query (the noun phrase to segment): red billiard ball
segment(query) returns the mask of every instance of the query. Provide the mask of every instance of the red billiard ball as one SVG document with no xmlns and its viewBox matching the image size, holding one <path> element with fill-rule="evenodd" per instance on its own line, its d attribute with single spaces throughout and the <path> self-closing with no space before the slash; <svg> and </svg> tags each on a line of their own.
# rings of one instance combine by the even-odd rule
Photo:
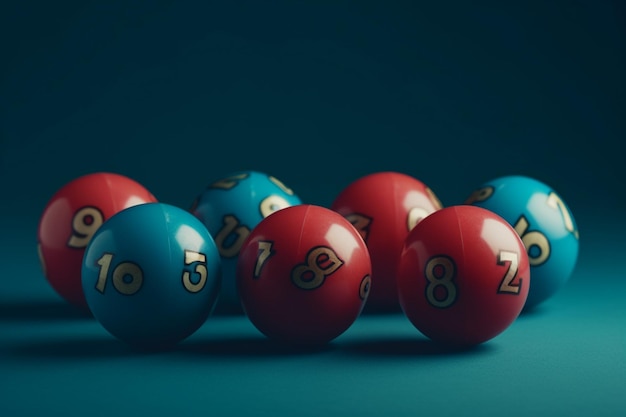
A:
<svg viewBox="0 0 626 417">
<path fill-rule="evenodd" d="M 82 261 L 85 249 L 93 235 L 104 222 L 114 214 L 126 208 L 143 203 L 156 202 L 156 198 L 141 184 L 125 176 L 119 174 L 99 172 L 85 175 L 74 179 L 63 186 L 49 200 L 40 219 L 38 227 L 38 249 L 43 272 L 51 286 L 59 295 L 72 304 L 87 309 L 87 303 L 82 289 L 81 278 Z"/>
<path fill-rule="evenodd" d="M 421 181 L 411 176 L 396 172 L 378 172 L 361 177 L 342 190 L 330 207 L 341 214 L 355 226 L 365 241 L 371 256 L 372 268 L 372 287 L 366 309 L 372 311 L 387 311 L 399 309 L 396 280 L 398 260 L 405 239 L 411 229 L 424 218 L 433 212 L 442 208 L 440 201 L 429 187 Z"/>
<path fill-rule="evenodd" d="M 370 282 L 371 266 L 369 254 L 363 240 L 354 227 L 343 217 L 329 208 L 305 204 L 285 208 L 266 217 L 254 228 L 242 246 L 237 266 L 237 282 L 243 309 L 255 327 L 269 338 L 292 344 L 324 344 L 337 337 L 349 328 L 358 317 L 367 298 Z"/>
<path fill-rule="evenodd" d="M 472 206 L 452 206 L 433 213 L 417 225 L 407 236 L 400 259 L 398 279 L 399 300 L 404 313 L 418 330 L 434 341 L 460 345 L 473 345 L 482 343 L 495 337 L 511 325 L 521 312 L 528 295 L 530 283 L 530 269 L 526 250 L 518 234 L 504 219 L 489 210 Z"/>
</svg>

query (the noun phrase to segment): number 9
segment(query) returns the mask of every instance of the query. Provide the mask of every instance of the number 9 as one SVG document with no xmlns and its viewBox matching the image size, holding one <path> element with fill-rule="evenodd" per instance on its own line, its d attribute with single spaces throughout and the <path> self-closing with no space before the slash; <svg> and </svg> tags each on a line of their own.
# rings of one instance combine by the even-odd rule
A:
<svg viewBox="0 0 626 417">
<path fill-rule="evenodd" d="M 104 217 L 101 211 L 95 207 L 83 207 L 74 214 L 72 221 L 72 234 L 67 244 L 72 248 L 85 248 L 94 234 L 103 223 L 104 221 Z"/>
</svg>

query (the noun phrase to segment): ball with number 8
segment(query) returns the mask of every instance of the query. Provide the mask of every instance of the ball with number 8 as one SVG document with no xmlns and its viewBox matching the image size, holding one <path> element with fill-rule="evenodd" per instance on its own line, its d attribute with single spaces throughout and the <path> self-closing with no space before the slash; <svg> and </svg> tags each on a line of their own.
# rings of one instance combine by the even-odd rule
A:
<svg viewBox="0 0 626 417">
<path fill-rule="evenodd" d="M 215 304 L 221 282 L 221 263 L 215 243 L 204 225 L 192 215 L 184 210 L 164 203 L 153 203 L 135 206 L 117 213 L 103 224 L 93 237 L 86 250 L 82 268 L 82 282 L 87 302 L 94 316 L 106 330 L 119 339 L 133 346 L 151 349 L 158 349 L 172 346 L 195 332 L 208 318 Z"/>
<path fill-rule="evenodd" d="M 337 337 L 349 328 L 358 317 L 367 298 L 370 284 L 371 264 L 369 254 L 363 240 L 354 227 L 338 213 L 324 207 L 303 204 L 286 208 L 272 214 L 260 222 L 252 231 L 242 246 L 237 269 L 237 282 L 243 307 L 251 322 L 264 334 L 270 338 L 290 344 L 311 345 L 324 344 Z"/>
<path fill-rule="evenodd" d="M 577 225 L 569 208 L 561 197 L 549 186 L 533 178 L 522 176 L 505 176 L 486 182 L 469 196 L 465 203 L 488 209 L 498 214 L 510 223 L 522 238 L 527 250 L 533 281 L 524 310 L 531 309 L 555 295 L 569 279 L 576 265 L 579 247 L 579 235 Z"/>
<path fill-rule="evenodd" d="M 413 325 L 425 335 L 435 341 L 456 345 L 476 345 L 492 339 L 511 325 L 521 312 L 527 297 L 530 283 L 529 262 L 523 243 L 513 228 L 503 218 L 488 210 L 467 205 L 444 208 L 423 219 L 407 236 L 400 260 L 398 280 L 399 298 L 402 309 Z"/>
<path fill-rule="evenodd" d="M 67 301 L 81 308 L 87 308 L 81 284 L 81 266 L 85 248 L 94 234 L 103 223 L 114 214 L 124 209 L 138 204 L 156 202 L 156 198 L 141 184 L 123 175 L 112 173 L 99 172 L 85 175 L 74 179 L 63 186 L 49 200 L 41 216 L 38 227 L 38 251 L 44 275 L 54 290 Z"/>
</svg>

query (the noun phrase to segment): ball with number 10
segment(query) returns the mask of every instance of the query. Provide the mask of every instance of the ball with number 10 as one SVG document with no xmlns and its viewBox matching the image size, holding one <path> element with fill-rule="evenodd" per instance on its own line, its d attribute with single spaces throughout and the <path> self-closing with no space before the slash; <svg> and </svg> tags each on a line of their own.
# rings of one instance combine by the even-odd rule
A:
<svg viewBox="0 0 626 417">
<path fill-rule="evenodd" d="M 219 255 L 213 239 L 200 221 L 183 209 L 163 203 L 151 203 L 128 208 L 116 214 L 104 223 L 92 238 L 85 252 L 82 269 L 82 282 L 87 302 L 94 316 L 106 330 L 119 339 L 133 346 L 149 349 L 168 348 L 194 333 L 208 318 L 215 304 L 221 281 L 221 268 Z"/>
</svg>

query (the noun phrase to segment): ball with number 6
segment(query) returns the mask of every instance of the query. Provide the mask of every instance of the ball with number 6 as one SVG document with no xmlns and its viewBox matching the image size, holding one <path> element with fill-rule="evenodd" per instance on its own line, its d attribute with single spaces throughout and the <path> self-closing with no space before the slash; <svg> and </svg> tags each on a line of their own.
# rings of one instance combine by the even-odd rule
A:
<svg viewBox="0 0 626 417">
<path fill-rule="evenodd" d="M 358 317 L 367 298 L 370 284 L 371 264 L 369 254 L 363 240 L 354 227 L 338 213 L 324 207 L 303 204 L 286 208 L 272 214 L 259 223 L 252 231 L 242 246 L 237 269 L 237 282 L 243 307 L 251 322 L 263 333 L 270 338 L 290 344 L 314 345 L 327 343 L 347 330 Z"/>
<path fill-rule="evenodd" d="M 238 255 L 243 242 L 253 228 L 263 219 L 273 212 L 289 206 L 301 204 L 300 198 L 282 182 L 273 176 L 258 171 L 242 171 L 233 173 L 212 183 L 197 197 L 190 210 L 193 214 L 203 222 L 214 238 L 222 259 L 223 275 L 223 285 L 215 312 L 225 313 L 242 313 L 241 306 L 236 287 L 236 268 Z"/>
<path fill-rule="evenodd" d="M 85 249 L 93 235 L 106 220 L 119 211 L 138 204 L 156 202 L 156 198 L 142 185 L 126 176 L 110 173 L 99 172 L 85 175 L 74 179 L 66 184 L 55 193 L 48 202 L 39 221 L 38 230 L 38 248 L 40 260 L 45 277 L 56 292 L 70 303 L 82 308 L 87 308 L 81 284 L 81 265 Z"/>
<path fill-rule="evenodd" d="M 579 247 L 579 235 L 577 225 L 569 208 L 561 197 L 549 186 L 533 178 L 522 176 L 505 176 L 486 182 L 469 196 L 465 203 L 488 209 L 500 215 L 511 224 L 521 237 L 527 249 L 533 281 L 524 310 L 531 309 L 555 295 L 569 279 L 576 265 Z"/>
<path fill-rule="evenodd" d="M 215 244 L 206 227 L 196 218 L 185 210 L 164 203 L 153 203 L 135 206 L 117 213 L 103 224 L 93 237 L 86 250 L 82 268 L 82 282 L 87 302 L 94 316 L 106 330 L 119 339 L 133 346 L 151 349 L 158 349 L 172 346 L 195 332 L 208 318 L 215 304 L 221 282 L 221 261 Z"/>
<path fill-rule="evenodd" d="M 528 258 L 522 241 L 513 228 L 503 218 L 488 210 L 467 205 L 444 208 L 423 219 L 407 236 L 400 260 L 398 282 L 400 304 L 405 314 L 417 329 L 434 341 L 457 345 L 476 345 L 492 339 L 511 325 L 522 311 L 529 290 L 530 278 Z"/>
</svg>

